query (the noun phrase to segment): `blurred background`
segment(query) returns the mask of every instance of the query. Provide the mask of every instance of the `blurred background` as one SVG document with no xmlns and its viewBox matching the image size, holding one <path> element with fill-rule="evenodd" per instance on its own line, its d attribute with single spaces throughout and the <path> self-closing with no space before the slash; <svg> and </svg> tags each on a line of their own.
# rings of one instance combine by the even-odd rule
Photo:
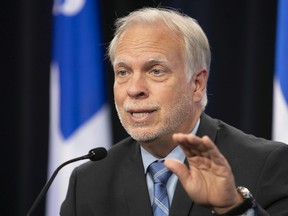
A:
<svg viewBox="0 0 288 216">
<path fill-rule="evenodd" d="M 212 53 L 212 62 L 210 76 L 208 84 L 208 97 L 209 101 L 206 112 L 213 117 L 218 118 L 248 133 L 270 139 L 272 127 L 273 87 L 277 6 L 277 1 L 253 0 L 230 1 L 226 0 L 167 0 L 163 1 L 153 0 L 101 0 L 95 1 L 99 8 L 100 34 L 104 50 L 113 36 L 114 22 L 116 18 L 127 14 L 134 9 L 146 6 L 154 6 L 173 7 L 189 15 L 197 20 L 206 33 L 210 42 Z M 15 1 L 2 1 L 0 9 L 1 23 L 0 27 L 1 55 L 1 126 L 1 168 L 0 215 L 24 215 L 31 205 L 48 178 L 50 103 L 50 68 L 52 52 L 53 17 L 51 0 L 17 0 Z M 127 136 L 120 123 L 114 108 L 113 95 L 113 72 L 109 62 L 103 57 L 107 95 L 110 108 L 111 143 L 115 143 Z M 45 201 L 42 201 L 34 215 L 45 215 Z"/>
</svg>

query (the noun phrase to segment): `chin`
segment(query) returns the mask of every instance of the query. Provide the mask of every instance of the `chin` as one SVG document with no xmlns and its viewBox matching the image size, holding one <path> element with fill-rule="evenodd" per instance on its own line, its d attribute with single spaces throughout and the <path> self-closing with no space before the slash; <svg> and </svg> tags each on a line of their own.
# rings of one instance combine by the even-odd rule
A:
<svg viewBox="0 0 288 216">
<path fill-rule="evenodd" d="M 140 131 L 142 132 L 136 132 L 128 131 L 128 134 L 135 140 L 139 142 L 150 142 L 158 138 L 159 134 L 158 133 L 148 132 Z"/>
<path fill-rule="evenodd" d="M 158 131 L 157 128 L 149 128 L 149 130 L 144 128 L 134 128 L 130 130 L 126 130 L 131 137 L 135 140 L 139 142 L 149 142 L 154 141 L 159 138 L 166 136 L 171 133 L 171 129 L 170 131 L 168 128 L 162 128 L 162 130 L 158 128 Z"/>
</svg>

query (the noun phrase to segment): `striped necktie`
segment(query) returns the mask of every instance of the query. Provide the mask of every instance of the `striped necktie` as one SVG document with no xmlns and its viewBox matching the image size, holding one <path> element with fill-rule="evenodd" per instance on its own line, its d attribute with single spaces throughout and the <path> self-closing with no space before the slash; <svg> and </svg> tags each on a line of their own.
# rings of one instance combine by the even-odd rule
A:
<svg viewBox="0 0 288 216">
<path fill-rule="evenodd" d="M 169 206 L 170 208 L 169 200 L 166 187 L 166 184 L 168 180 L 172 173 L 172 172 L 165 167 L 163 163 L 163 161 L 155 161 L 148 167 L 148 171 L 152 178 L 154 183 L 154 196 L 153 203 L 152 207 L 153 207 L 154 216 L 168 216 L 169 214 Z"/>
</svg>

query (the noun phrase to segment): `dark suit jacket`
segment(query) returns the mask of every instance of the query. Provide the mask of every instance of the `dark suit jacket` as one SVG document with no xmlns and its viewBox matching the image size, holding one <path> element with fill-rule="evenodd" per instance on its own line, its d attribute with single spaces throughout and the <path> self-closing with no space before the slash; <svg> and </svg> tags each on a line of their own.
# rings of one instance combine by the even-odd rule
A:
<svg viewBox="0 0 288 216">
<path fill-rule="evenodd" d="M 113 146 L 110 150 L 106 158 L 100 161 L 86 163 L 75 169 L 71 176 L 67 196 L 61 207 L 61 216 L 97 216 L 152 216 L 151 206 L 139 146 L 132 138 L 128 138 Z M 269 141 L 246 134 L 218 120 L 210 118 L 210 117 L 202 113 L 201 122 L 197 134 L 199 136 L 207 135 L 212 139 L 228 161 L 231 167 L 236 180 L 237 185 L 247 187 L 255 197 L 258 203 L 259 215 L 288 215 L 288 145 L 280 143 Z M 170 215 L 185 216 L 191 215 L 195 216 L 206 215 L 211 215 L 210 209 L 196 204 L 191 200 L 178 182 L 175 192 L 170 211 Z"/>
</svg>

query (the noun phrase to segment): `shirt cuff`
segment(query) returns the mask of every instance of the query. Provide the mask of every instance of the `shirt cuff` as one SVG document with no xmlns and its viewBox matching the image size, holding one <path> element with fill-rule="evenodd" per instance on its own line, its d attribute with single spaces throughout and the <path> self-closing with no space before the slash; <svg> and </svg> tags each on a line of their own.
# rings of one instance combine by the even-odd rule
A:
<svg viewBox="0 0 288 216">
<path fill-rule="evenodd" d="M 248 211 L 241 215 L 239 216 L 255 216 L 255 209 L 253 208 L 249 209 Z"/>
</svg>

